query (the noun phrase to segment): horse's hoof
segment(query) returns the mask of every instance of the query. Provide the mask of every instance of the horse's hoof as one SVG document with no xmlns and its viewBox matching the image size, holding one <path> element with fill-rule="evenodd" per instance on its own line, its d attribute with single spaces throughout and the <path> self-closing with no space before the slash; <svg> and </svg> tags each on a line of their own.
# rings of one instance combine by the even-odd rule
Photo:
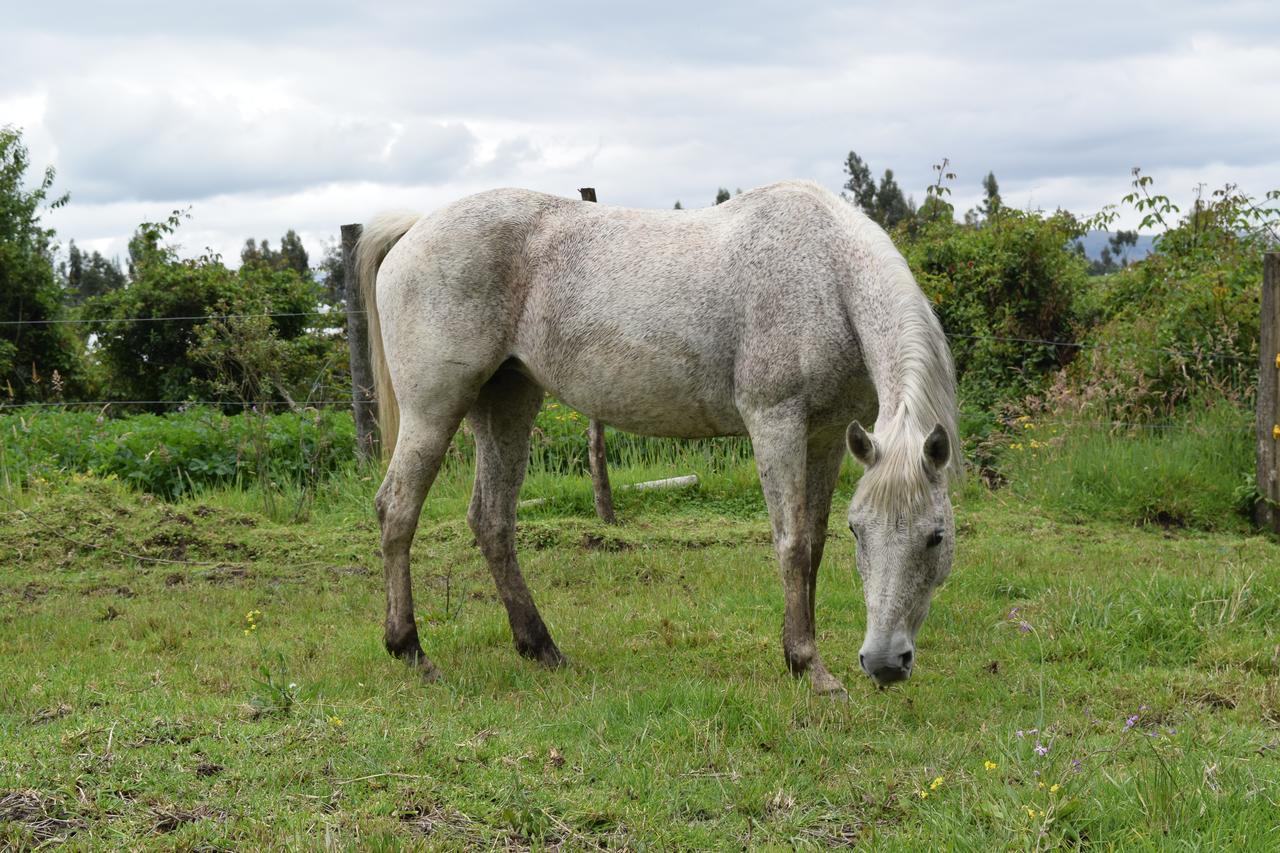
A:
<svg viewBox="0 0 1280 853">
<path fill-rule="evenodd" d="M 421 680 L 425 683 L 433 683 L 439 681 L 442 677 L 442 671 L 427 659 L 424 658 L 419 660 L 416 664 L 410 664 L 416 671 Z"/>
<path fill-rule="evenodd" d="M 849 697 L 848 693 L 840 681 L 824 670 L 818 671 L 811 671 L 811 688 L 815 695 L 836 701 L 848 701 Z"/>
<path fill-rule="evenodd" d="M 567 657 L 563 655 L 553 642 L 549 641 L 537 646 L 522 646 L 517 643 L 517 649 L 521 656 L 537 662 L 550 669 L 557 669 L 567 666 L 569 662 Z"/>
</svg>

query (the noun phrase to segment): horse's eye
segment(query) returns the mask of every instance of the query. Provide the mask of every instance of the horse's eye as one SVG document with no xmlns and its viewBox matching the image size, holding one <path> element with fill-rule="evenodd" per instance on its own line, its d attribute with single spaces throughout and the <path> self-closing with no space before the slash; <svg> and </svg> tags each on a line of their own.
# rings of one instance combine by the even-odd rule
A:
<svg viewBox="0 0 1280 853">
<path fill-rule="evenodd" d="M 926 541 L 926 547 L 931 548 L 938 546 L 942 541 L 945 533 L 941 530 L 936 530 L 930 534 Z"/>
</svg>

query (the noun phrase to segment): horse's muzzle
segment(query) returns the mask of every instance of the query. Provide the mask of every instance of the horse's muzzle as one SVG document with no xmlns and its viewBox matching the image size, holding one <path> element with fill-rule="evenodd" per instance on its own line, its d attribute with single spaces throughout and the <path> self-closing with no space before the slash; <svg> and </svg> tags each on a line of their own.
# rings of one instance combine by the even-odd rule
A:
<svg viewBox="0 0 1280 853">
<path fill-rule="evenodd" d="M 859 658 L 862 669 L 880 688 L 908 679 L 912 670 L 914 659 L 914 652 L 909 646 L 904 649 L 897 648 L 897 644 L 891 649 L 861 652 Z"/>
</svg>

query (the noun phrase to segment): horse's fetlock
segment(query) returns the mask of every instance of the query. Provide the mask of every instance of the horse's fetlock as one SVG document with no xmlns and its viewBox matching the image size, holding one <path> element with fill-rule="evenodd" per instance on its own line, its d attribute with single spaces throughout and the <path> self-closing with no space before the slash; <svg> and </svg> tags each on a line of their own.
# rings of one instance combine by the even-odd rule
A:
<svg viewBox="0 0 1280 853">
<path fill-rule="evenodd" d="M 798 676 L 806 672 L 817 658 L 817 651 L 816 646 L 812 641 L 804 640 L 805 641 L 788 642 L 784 641 L 784 654 L 788 667 L 792 674 Z"/>
</svg>

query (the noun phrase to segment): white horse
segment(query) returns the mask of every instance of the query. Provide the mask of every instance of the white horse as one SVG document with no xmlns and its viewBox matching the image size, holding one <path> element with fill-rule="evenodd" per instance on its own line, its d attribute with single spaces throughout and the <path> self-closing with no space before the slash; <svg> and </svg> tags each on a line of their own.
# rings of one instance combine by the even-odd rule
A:
<svg viewBox="0 0 1280 853">
<path fill-rule="evenodd" d="M 519 653 L 553 667 L 565 662 L 542 620 L 518 566 L 515 548 L 516 503 L 527 465 L 530 430 L 547 390 L 584 414 L 625 431 L 668 437 L 750 436 L 766 500 L 785 594 L 782 643 L 787 666 L 820 693 L 844 695 L 844 687 L 824 666 L 815 643 L 815 588 L 834 488 L 846 445 L 866 469 L 848 511 L 868 613 L 861 667 L 879 686 L 905 679 L 912 673 L 915 640 L 936 587 L 950 571 L 955 535 L 948 483 L 959 469 L 954 370 L 941 326 L 888 235 L 848 203 L 810 182 L 783 182 L 747 192 L 715 207 L 681 212 L 619 209 L 514 188 L 469 196 L 431 215 L 387 214 L 368 226 L 358 246 L 358 270 L 370 324 L 382 433 L 393 453 L 377 498 L 387 590 L 386 648 L 433 678 L 439 673 L 420 647 L 413 610 L 408 554 L 423 503 L 452 437 L 465 416 L 476 435 L 477 476 L 467 518 L 498 586 Z"/>
</svg>

